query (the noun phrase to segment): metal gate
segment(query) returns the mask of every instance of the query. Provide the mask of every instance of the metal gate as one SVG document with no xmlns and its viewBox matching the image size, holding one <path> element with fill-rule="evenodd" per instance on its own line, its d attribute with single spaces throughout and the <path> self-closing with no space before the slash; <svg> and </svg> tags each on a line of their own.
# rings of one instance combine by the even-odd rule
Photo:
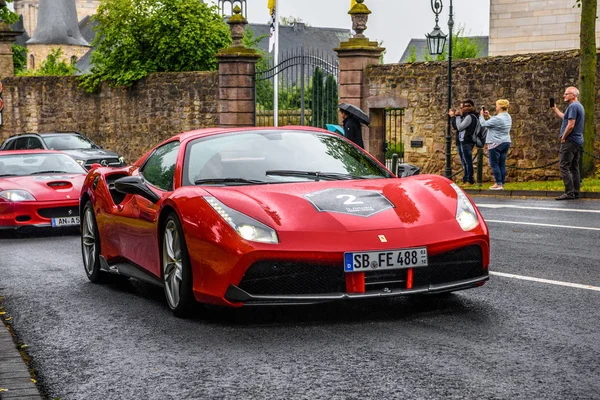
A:
<svg viewBox="0 0 600 400">
<path fill-rule="evenodd" d="M 275 67 L 272 60 L 263 60 L 257 65 L 256 80 L 256 126 L 274 126 L 274 87 L 273 80 L 278 78 L 278 125 L 304 125 L 325 128 L 325 124 L 338 124 L 338 61 L 336 56 L 328 56 L 320 52 L 311 52 L 301 49 L 282 53 L 282 61 Z"/>
<path fill-rule="evenodd" d="M 404 121 L 404 109 L 385 109 L 385 129 L 387 149 L 385 154 L 386 162 L 386 166 L 390 169 L 392 166 L 392 160 L 393 154 L 398 154 L 398 163 L 404 163 L 403 125 Z"/>
</svg>

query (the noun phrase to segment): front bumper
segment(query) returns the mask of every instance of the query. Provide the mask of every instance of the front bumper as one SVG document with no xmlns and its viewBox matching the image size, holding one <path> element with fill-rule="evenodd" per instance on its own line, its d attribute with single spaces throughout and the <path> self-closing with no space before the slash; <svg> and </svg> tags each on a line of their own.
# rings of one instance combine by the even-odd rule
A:
<svg viewBox="0 0 600 400">
<path fill-rule="evenodd" d="M 0 203 L 0 230 L 7 229 L 17 229 L 23 227 L 35 227 L 39 228 L 52 227 L 52 218 L 69 217 L 75 217 L 79 216 L 78 199 L 77 200 L 44 202 L 37 201 L 25 202 L 4 202 Z"/>
</svg>

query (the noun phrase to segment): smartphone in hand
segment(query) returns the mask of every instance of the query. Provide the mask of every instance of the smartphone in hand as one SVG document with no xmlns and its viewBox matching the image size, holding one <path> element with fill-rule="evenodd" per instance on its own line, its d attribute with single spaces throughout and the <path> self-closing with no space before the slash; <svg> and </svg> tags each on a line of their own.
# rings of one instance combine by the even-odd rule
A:
<svg viewBox="0 0 600 400">
<path fill-rule="evenodd" d="M 554 108 L 555 106 L 555 99 L 554 97 L 550 97 L 549 100 L 549 102 L 550 108 Z"/>
</svg>

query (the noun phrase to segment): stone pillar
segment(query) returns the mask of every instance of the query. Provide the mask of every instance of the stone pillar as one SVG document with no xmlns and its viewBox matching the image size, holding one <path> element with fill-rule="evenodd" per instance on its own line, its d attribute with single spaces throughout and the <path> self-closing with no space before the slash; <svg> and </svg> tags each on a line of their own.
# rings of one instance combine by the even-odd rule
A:
<svg viewBox="0 0 600 400">
<path fill-rule="evenodd" d="M 377 65 L 385 49 L 381 47 L 364 36 L 363 32 L 366 28 L 367 16 L 372 12 L 363 4 L 365 0 L 358 0 L 349 12 L 352 18 L 355 35 L 347 41 L 341 43 L 339 48 L 333 49 L 337 52 L 339 59 L 339 91 L 340 103 L 347 103 L 352 104 L 360 108 L 368 114 L 370 114 L 366 100 L 369 95 L 365 77 L 368 65 Z M 378 114 L 371 117 L 375 117 L 377 126 L 374 133 L 367 127 L 363 125 L 363 140 L 365 144 L 365 149 L 375 156 L 379 161 L 384 161 L 383 143 L 386 133 L 380 128 L 382 116 Z"/>
<path fill-rule="evenodd" d="M 241 10 L 238 5 L 234 9 L 234 15 L 228 19 L 233 40 L 233 44 L 216 55 L 219 62 L 218 77 L 218 126 L 223 127 L 255 126 L 255 76 L 256 64 L 261 57 L 255 50 L 245 47 L 241 42 L 247 21 L 241 14 Z"/>
<path fill-rule="evenodd" d="M 10 27 L 6 23 L 0 22 L 0 78 L 12 77 L 14 75 L 13 56 L 12 45 L 16 37 L 24 33 L 20 32 L 11 31 Z"/>
</svg>

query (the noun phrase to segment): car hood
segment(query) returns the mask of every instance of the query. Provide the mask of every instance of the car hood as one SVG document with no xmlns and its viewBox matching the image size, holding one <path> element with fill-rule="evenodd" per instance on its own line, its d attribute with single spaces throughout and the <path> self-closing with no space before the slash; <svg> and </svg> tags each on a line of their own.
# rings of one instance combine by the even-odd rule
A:
<svg viewBox="0 0 600 400">
<path fill-rule="evenodd" d="M 118 154 L 114 152 L 102 149 L 75 149 L 73 150 L 61 150 L 61 151 L 70 155 L 74 158 L 77 159 L 85 160 L 99 158 L 108 158 L 106 157 L 115 158 L 119 158 Z"/>
<path fill-rule="evenodd" d="M 85 177 L 83 174 L 57 174 L 53 175 L 40 175 L 13 177 L 4 177 L 0 179 L 0 190 L 18 189 L 27 191 L 33 195 L 38 201 L 56 201 L 72 199 L 78 199 L 80 194 Z"/>
<path fill-rule="evenodd" d="M 280 231 L 333 232 L 364 231 L 378 229 L 406 228 L 433 224 L 448 220 L 455 220 L 457 195 L 446 179 L 435 175 L 422 175 L 406 178 L 311 182 L 230 187 L 204 187 L 209 193 L 226 205 L 258 220 Z"/>
</svg>

